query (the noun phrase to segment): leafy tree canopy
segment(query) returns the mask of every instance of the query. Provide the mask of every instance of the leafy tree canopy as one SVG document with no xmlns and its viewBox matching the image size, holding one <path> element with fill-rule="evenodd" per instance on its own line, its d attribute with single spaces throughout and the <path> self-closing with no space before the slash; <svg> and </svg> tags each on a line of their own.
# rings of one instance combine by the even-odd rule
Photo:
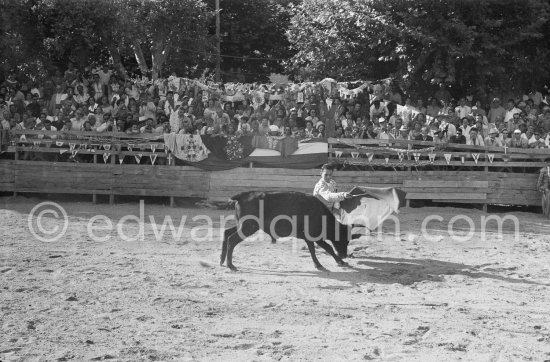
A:
<svg viewBox="0 0 550 362">
<path fill-rule="evenodd" d="M 549 18 L 549 3 L 545 0 L 438 0 L 376 0 L 364 1 L 342 0 L 304 0 L 301 4 L 292 8 L 293 15 L 287 35 L 296 54 L 289 65 L 294 72 L 308 78 L 320 78 L 328 76 L 352 79 L 360 77 L 376 79 L 392 76 L 406 89 L 423 89 L 442 82 L 457 85 L 466 92 L 479 93 L 491 90 L 509 90 L 534 86 L 537 81 L 548 76 L 550 67 L 546 61 L 548 54 L 548 40 L 545 33 Z"/>
</svg>

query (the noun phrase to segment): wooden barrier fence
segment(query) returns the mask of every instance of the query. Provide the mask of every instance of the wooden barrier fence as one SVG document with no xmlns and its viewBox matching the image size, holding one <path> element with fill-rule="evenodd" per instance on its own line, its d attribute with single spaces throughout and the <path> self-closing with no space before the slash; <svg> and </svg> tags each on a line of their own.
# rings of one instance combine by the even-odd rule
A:
<svg viewBox="0 0 550 362">
<path fill-rule="evenodd" d="M 109 195 L 110 203 L 114 202 L 116 195 L 167 196 L 173 205 L 174 197 L 199 197 L 214 201 L 225 201 L 237 193 L 253 190 L 292 190 L 310 193 L 319 176 L 319 169 L 298 170 L 275 168 L 239 168 L 223 171 L 205 171 L 191 166 L 176 166 L 169 152 L 165 152 L 162 136 L 156 135 L 97 134 L 76 132 L 54 133 L 39 131 L 18 131 L 7 152 L 15 154 L 13 158 L 0 160 L 0 191 L 17 193 L 22 192 L 77 194 L 90 194 L 94 203 L 97 195 Z M 348 190 L 355 186 L 398 187 L 407 192 L 407 200 L 431 200 L 435 202 L 489 204 L 540 205 L 540 193 L 535 189 L 539 170 L 550 157 L 550 150 L 496 148 L 452 144 L 443 148 L 432 143 L 420 141 L 329 139 L 329 160 L 342 166 L 335 174 L 340 190 Z M 76 150 L 78 155 L 92 155 L 93 160 L 88 163 L 25 160 L 20 157 L 26 153 L 46 155 L 71 154 Z M 138 155 L 145 158 L 155 154 L 162 164 L 132 164 L 116 162 L 123 158 L 132 159 Z M 58 137 L 57 139 L 36 141 L 37 134 Z M 64 146 L 55 145 L 62 140 Z"/>
</svg>

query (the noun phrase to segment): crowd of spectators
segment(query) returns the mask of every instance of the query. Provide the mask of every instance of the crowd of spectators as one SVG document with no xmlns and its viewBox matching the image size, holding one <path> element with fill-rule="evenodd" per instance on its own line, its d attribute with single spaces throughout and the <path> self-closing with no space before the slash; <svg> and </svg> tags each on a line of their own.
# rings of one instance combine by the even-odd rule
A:
<svg viewBox="0 0 550 362">
<path fill-rule="evenodd" d="M 11 72 L 0 87 L 0 129 L 11 129 L 62 131 L 124 132 L 128 134 L 156 133 L 160 134 L 173 132 L 190 134 L 235 135 L 247 134 L 296 137 L 300 139 L 332 136 L 339 138 L 424 140 L 439 143 L 453 143 L 504 147 L 549 148 L 550 116 L 549 95 L 537 91 L 504 100 L 495 97 L 488 106 L 466 96 L 455 101 L 444 85 L 427 100 L 418 99 L 414 101 L 396 88 L 388 87 L 382 88 L 370 87 L 357 97 L 343 99 L 315 92 L 306 95 L 303 102 L 269 101 L 254 108 L 249 99 L 242 102 L 223 102 L 217 93 L 205 91 L 196 86 L 184 87 L 176 91 L 156 86 L 142 86 L 129 78 L 120 76 L 107 66 L 94 70 L 78 70 L 70 62 L 65 72 L 56 71 L 54 75 L 40 83 L 31 81 L 22 82 Z M 334 132 L 327 132 L 326 125 L 334 125 Z"/>
</svg>

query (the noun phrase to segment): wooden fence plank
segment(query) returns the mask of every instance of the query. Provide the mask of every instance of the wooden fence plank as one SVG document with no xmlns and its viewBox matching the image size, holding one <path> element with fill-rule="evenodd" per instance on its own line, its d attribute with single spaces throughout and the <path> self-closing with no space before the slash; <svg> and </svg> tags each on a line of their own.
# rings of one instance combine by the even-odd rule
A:
<svg viewBox="0 0 550 362">
<path fill-rule="evenodd" d="M 489 188 L 488 181 L 443 181 L 421 180 L 405 180 L 403 184 L 404 188 L 415 187 L 451 187 L 470 188 L 468 187 L 475 188 Z"/>
<path fill-rule="evenodd" d="M 453 199 L 476 200 L 485 200 L 488 194 L 484 193 L 471 193 L 467 192 L 463 193 L 434 193 L 430 194 L 422 193 L 409 192 L 406 196 L 407 199 L 426 199 L 430 200 L 443 199 L 455 200 Z"/>
</svg>

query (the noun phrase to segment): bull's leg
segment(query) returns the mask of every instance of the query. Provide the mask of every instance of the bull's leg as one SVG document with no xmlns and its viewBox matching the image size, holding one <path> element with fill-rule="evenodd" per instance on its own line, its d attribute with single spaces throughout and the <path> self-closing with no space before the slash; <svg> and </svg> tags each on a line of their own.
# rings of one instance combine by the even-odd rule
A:
<svg viewBox="0 0 550 362">
<path fill-rule="evenodd" d="M 344 266 L 349 265 L 341 259 L 334 251 L 331 245 L 326 242 L 327 241 L 321 240 L 319 240 L 315 242 L 334 258 L 336 262 L 340 265 Z"/>
<path fill-rule="evenodd" d="M 227 243 L 229 236 L 236 232 L 237 230 L 237 225 L 233 227 L 229 228 L 224 231 L 224 234 L 222 246 L 222 250 L 220 260 L 220 266 L 221 264 L 222 266 L 225 261 L 227 253 Z"/>
<path fill-rule="evenodd" d="M 321 265 L 316 256 L 314 242 L 308 241 L 306 241 L 306 243 L 310 252 L 312 259 L 316 268 L 317 269 L 323 271 L 329 271 Z"/>
<path fill-rule="evenodd" d="M 232 258 L 233 250 L 237 244 L 241 242 L 244 239 L 252 235 L 259 230 L 258 226 L 253 223 L 244 223 L 242 227 L 236 231 L 228 237 L 227 242 L 227 267 L 235 272 L 238 269 L 234 266 L 232 262 Z"/>
</svg>

